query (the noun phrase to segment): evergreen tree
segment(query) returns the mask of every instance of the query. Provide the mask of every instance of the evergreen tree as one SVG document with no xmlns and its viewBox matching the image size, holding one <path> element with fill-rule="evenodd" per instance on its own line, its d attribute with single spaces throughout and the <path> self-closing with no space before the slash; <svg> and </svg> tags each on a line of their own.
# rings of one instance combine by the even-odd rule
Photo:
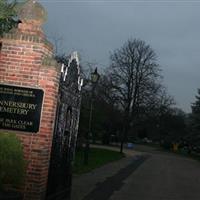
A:
<svg viewBox="0 0 200 200">
<path fill-rule="evenodd" d="M 192 128 L 194 132 L 195 133 L 199 135 L 200 135 L 200 89 L 198 89 L 198 94 L 196 96 L 196 100 L 192 105 Z"/>
<path fill-rule="evenodd" d="M 13 2 L 6 0 L 0 0 L 0 37 L 4 34 L 2 33 L 7 33 L 9 31 L 14 27 L 16 27 L 19 22 L 19 20 L 17 18 L 16 8 L 17 2 L 15 1 L 11 1 Z"/>
</svg>

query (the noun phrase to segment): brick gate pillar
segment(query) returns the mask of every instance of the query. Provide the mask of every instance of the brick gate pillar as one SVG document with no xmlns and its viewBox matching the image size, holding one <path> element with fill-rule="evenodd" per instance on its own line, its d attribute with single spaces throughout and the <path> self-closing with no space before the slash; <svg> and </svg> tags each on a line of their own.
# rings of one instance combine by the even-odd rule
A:
<svg viewBox="0 0 200 200">
<path fill-rule="evenodd" d="M 24 150 L 24 156 L 27 161 L 27 165 L 25 185 L 23 189 L 24 200 L 43 200 L 45 196 L 48 175 L 48 171 L 54 124 L 60 75 L 60 68 L 53 59 L 52 46 L 46 39 L 41 27 L 46 16 L 45 11 L 41 5 L 35 1 L 29 0 L 19 8 L 19 16 L 22 23 L 19 24 L 17 28 L 6 34 L 0 39 L 0 84 L 5 85 L 42 89 L 44 92 L 44 96 L 39 131 L 35 133 L 19 131 L 8 131 L 15 132 L 22 142 Z"/>
</svg>

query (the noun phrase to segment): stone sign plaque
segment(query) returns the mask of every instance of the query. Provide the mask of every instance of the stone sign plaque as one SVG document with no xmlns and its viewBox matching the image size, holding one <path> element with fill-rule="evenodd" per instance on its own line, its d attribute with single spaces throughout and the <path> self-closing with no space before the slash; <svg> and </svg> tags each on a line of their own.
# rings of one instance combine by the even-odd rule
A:
<svg viewBox="0 0 200 200">
<path fill-rule="evenodd" d="M 16 130 L 18 131 L 31 132 L 35 133 L 39 131 L 40 124 L 41 112 L 43 101 L 44 91 L 40 89 L 21 87 L 0 84 L 0 129 Z"/>
</svg>

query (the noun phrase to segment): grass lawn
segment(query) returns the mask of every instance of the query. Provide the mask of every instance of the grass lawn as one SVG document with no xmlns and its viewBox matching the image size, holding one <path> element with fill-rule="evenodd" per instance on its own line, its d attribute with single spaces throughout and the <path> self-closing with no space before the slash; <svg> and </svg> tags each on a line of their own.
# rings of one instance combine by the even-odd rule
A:
<svg viewBox="0 0 200 200">
<path fill-rule="evenodd" d="M 118 160 L 124 157 L 124 156 L 125 155 L 115 151 L 104 149 L 94 148 L 90 148 L 88 165 L 84 165 L 83 163 L 84 155 L 84 150 L 80 151 L 77 151 L 75 156 L 75 160 L 73 168 L 73 173 L 76 174 L 80 174 L 88 172 L 92 170 L 108 163 L 114 161 Z"/>
</svg>

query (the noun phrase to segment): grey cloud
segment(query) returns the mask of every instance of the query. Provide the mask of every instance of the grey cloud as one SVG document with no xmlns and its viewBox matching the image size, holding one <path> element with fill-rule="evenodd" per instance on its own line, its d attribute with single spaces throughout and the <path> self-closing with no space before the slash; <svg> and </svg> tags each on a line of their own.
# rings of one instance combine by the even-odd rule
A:
<svg viewBox="0 0 200 200">
<path fill-rule="evenodd" d="M 165 78 L 165 83 L 169 91 L 175 98 L 179 105 L 186 111 L 190 111 L 190 105 L 194 98 L 197 87 L 200 87 L 199 81 L 200 79 L 200 61 L 199 57 L 200 51 L 200 28 L 199 24 L 200 14 L 200 2 L 174 2 L 170 1 L 158 2 L 139 2 L 123 1 L 119 2 L 103 1 L 93 1 L 59 2 L 41 1 L 47 10 L 49 15 L 47 24 L 45 26 L 46 33 L 50 36 L 52 32 L 63 37 L 63 47 L 66 53 L 76 49 L 81 52 L 83 61 L 94 61 L 106 67 L 109 63 L 109 52 L 121 46 L 128 38 L 133 37 L 142 39 L 149 43 L 158 55 L 158 60 L 163 69 L 163 74 Z"/>
</svg>

